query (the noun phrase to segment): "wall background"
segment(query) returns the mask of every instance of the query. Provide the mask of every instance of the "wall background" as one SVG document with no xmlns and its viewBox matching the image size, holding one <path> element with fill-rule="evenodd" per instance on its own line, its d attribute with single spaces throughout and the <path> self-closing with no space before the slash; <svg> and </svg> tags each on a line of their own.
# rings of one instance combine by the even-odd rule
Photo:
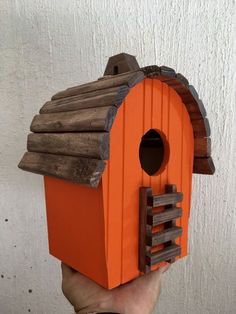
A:
<svg viewBox="0 0 236 314">
<path fill-rule="evenodd" d="M 121 1 L 115 0 L 81 0 L 61 1 L 0 0 L 0 104 L 1 108 L 0 129 L 0 314 L 32 313 L 61 314 L 74 312 L 61 294 L 60 287 L 61 281 L 59 261 L 48 255 L 46 223 L 42 177 L 18 170 L 17 165 L 26 147 L 26 138 L 32 118 L 43 104 L 54 93 L 66 87 L 96 79 L 102 75 L 108 56 L 124 51 L 137 56 L 140 66 L 152 64 L 166 65 L 174 68 L 185 75 L 198 91 L 206 107 L 211 125 L 213 144 L 213 156 L 217 170 L 213 177 L 201 176 L 194 176 L 190 233 L 190 255 L 184 260 L 172 266 L 164 278 L 162 294 L 156 313 L 163 314 L 235 314 L 236 276 L 236 197 L 235 163 L 236 157 L 235 74 L 236 70 L 235 47 L 235 17 L 236 5 L 234 0 L 174 0 L 170 1 L 150 0 Z"/>
</svg>

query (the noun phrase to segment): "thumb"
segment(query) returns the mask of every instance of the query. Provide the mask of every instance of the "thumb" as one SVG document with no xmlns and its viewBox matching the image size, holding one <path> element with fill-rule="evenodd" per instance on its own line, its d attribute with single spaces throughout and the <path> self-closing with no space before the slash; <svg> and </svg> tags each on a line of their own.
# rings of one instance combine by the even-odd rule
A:
<svg viewBox="0 0 236 314">
<path fill-rule="evenodd" d="M 64 279 L 67 278 L 71 277 L 75 271 L 70 267 L 62 262 L 61 265 L 62 272 L 62 276 Z"/>
</svg>

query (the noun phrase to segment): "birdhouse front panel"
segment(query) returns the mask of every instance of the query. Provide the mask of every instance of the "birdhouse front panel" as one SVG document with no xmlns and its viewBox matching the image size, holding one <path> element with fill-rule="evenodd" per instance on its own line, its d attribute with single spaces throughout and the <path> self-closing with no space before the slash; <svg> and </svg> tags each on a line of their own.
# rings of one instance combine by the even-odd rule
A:
<svg viewBox="0 0 236 314">
<path fill-rule="evenodd" d="M 188 225 L 190 210 L 192 179 L 192 173 L 214 174 L 214 166 L 211 156 L 210 130 L 204 107 L 195 90 L 182 75 L 167 67 L 150 66 L 140 69 L 135 58 L 125 53 L 110 58 L 106 68 L 104 77 L 96 81 L 67 89 L 54 95 L 50 101 L 46 102 L 38 114 L 33 119 L 27 145 L 28 151 L 23 157 L 19 165 L 21 169 L 44 175 L 49 242 L 50 253 L 99 284 L 110 289 L 187 255 Z"/>
<path fill-rule="evenodd" d="M 110 267 L 110 279 L 114 278 L 112 285 L 126 282 L 138 276 L 140 272 L 138 264 L 139 242 L 137 235 L 139 231 L 139 190 L 141 186 L 152 187 L 153 193 L 159 195 L 165 193 L 165 184 L 175 184 L 178 191 L 182 192 L 184 196 L 183 201 L 178 204 L 183 210 L 183 216 L 176 221 L 176 225 L 182 227 L 182 236 L 175 242 L 181 246 L 181 258 L 187 254 L 187 239 L 191 189 L 194 148 L 193 143 L 193 132 L 188 113 L 179 96 L 165 84 L 155 79 L 146 79 L 133 88 L 119 109 L 116 119 L 111 130 L 110 149 L 110 158 L 102 178 L 104 192 L 104 204 L 107 214 L 107 254 Z M 142 169 L 142 158 L 146 158 L 146 166 L 153 166 L 152 173 L 147 173 L 148 169 Z M 153 228 L 153 232 L 163 229 L 163 224 Z M 160 250 L 164 245 L 153 247 L 153 251 Z M 158 161 L 158 155 L 162 155 L 162 161 Z M 163 145 L 163 151 L 159 148 Z M 164 208 L 158 208 L 159 212 Z M 152 160 L 153 156 L 157 158 Z"/>
</svg>

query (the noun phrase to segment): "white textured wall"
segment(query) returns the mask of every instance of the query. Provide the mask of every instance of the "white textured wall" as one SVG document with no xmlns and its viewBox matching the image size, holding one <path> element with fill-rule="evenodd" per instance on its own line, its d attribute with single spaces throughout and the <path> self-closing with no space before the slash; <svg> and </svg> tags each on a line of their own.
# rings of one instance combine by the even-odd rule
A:
<svg viewBox="0 0 236 314">
<path fill-rule="evenodd" d="M 61 314 L 73 312 L 60 292 L 60 266 L 58 261 L 48 255 L 44 199 L 42 177 L 18 170 L 16 166 L 26 148 L 26 137 L 32 117 L 53 93 L 68 86 L 98 78 L 103 72 L 108 56 L 124 51 L 136 55 L 141 66 L 152 64 L 167 65 L 184 74 L 196 88 L 204 101 L 212 128 L 213 148 L 213 155 L 217 171 L 214 177 L 194 176 L 191 220 L 189 232 L 190 236 L 190 256 L 174 265 L 165 276 L 161 298 L 156 313 L 167 314 L 234 314 L 236 310 L 236 232 L 235 193 L 236 188 L 235 171 L 236 149 L 235 75 L 236 69 L 234 42 L 236 32 L 234 22 L 235 0 L 174 0 L 170 1 L 156 0 L 132 0 L 128 1 L 116 0 L 59 0 L 0 0 L 0 182 L 0 314 L 17 313 L 32 313 Z"/>
</svg>

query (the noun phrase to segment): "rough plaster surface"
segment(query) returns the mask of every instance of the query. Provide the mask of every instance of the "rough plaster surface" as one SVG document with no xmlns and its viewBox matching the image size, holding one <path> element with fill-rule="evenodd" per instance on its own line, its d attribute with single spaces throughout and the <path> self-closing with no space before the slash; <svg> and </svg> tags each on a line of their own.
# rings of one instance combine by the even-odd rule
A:
<svg viewBox="0 0 236 314">
<path fill-rule="evenodd" d="M 73 312 L 60 292 L 60 263 L 48 255 L 46 221 L 42 177 L 20 171 L 16 166 L 26 147 L 26 137 L 32 117 L 53 93 L 68 86 L 96 79 L 102 74 L 108 56 L 124 51 L 136 55 L 141 66 L 152 64 L 167 65 L 184 74 L 196 88 L 205 103 L 212 129 L 213 147 L 213 156 L 217 170 L 214 177 L 194 176 L 191 218 L 189 233 L 190 256 L 173 265 L 165 277 L 163 283 L 162 295 L 155 313 L 164 314 L 236 314 L 236 227 L 235 198 L 236 182 L 234 173 L 236 156 L 235 75 L 236 70 L 234 43 L 236 32 L 234 23 L 235 0 L 183 0 L 161 1 L 80 0 L 50 0 L 0 0 L 0 103 L 1 109 L 0 132 L 0 314 L 32 313 L 61 314 Z"/>
</svg>

